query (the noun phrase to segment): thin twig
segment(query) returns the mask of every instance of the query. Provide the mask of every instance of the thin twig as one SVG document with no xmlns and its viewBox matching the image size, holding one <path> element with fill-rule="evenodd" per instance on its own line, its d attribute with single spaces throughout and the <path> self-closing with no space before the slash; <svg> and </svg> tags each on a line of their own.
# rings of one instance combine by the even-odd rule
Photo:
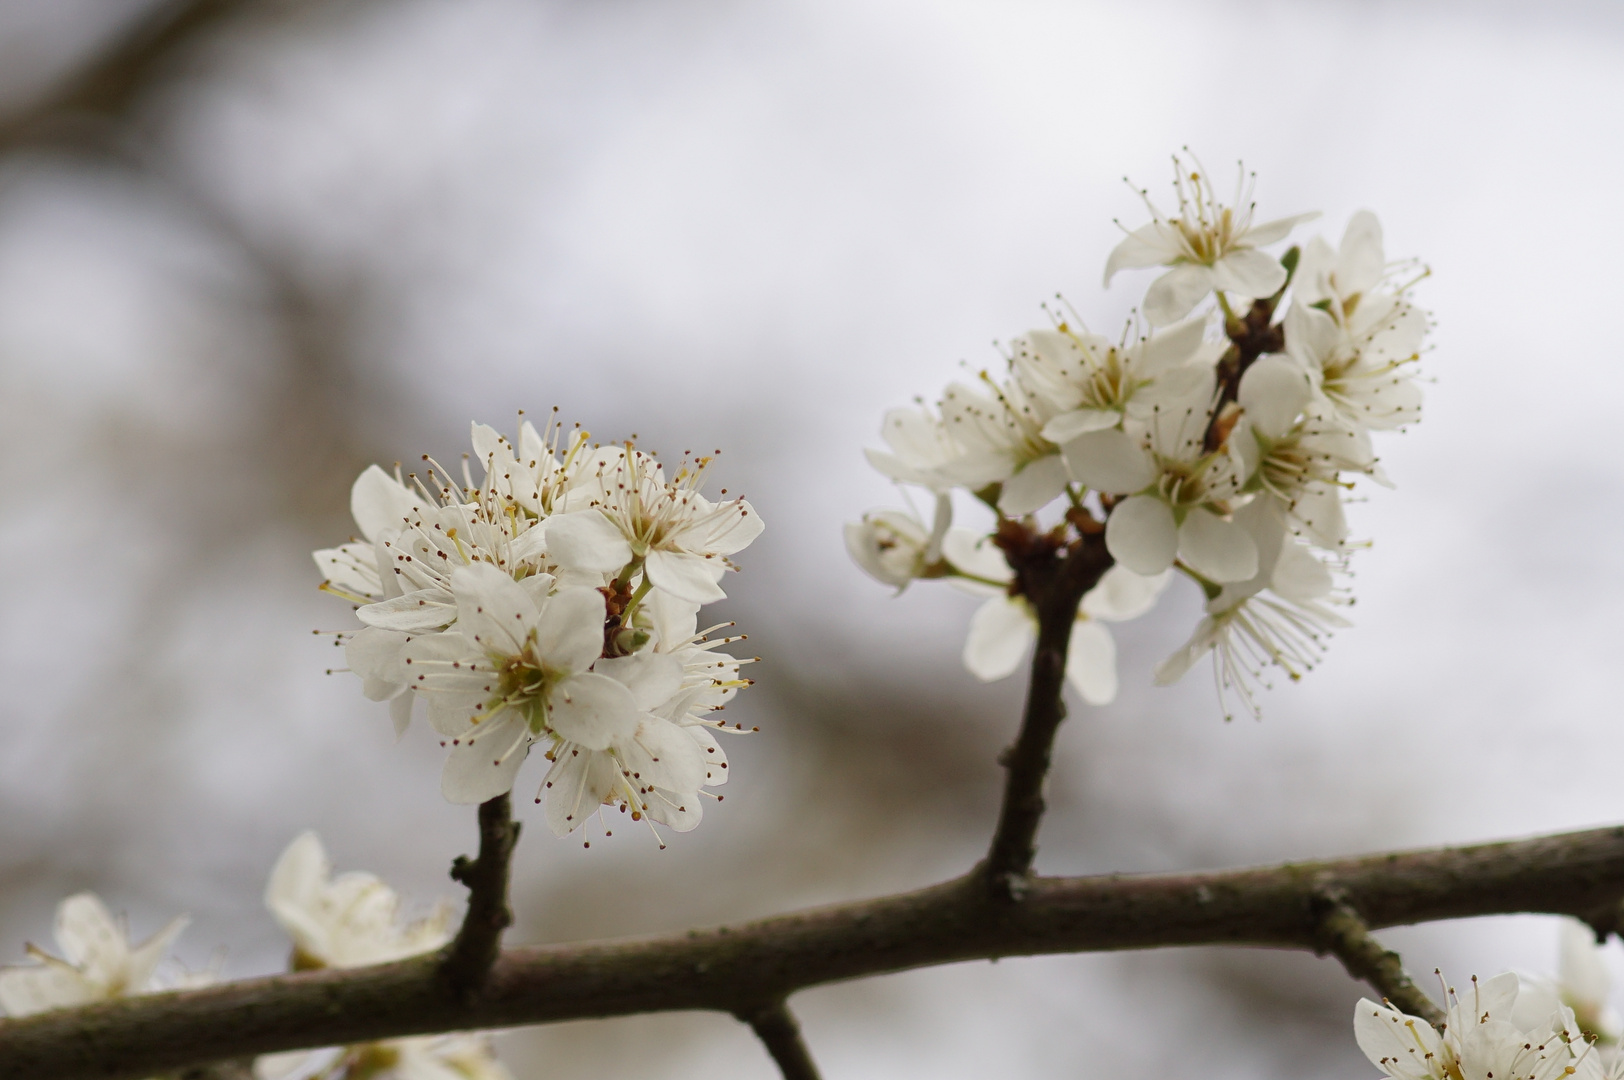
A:
<svg viewBox="0 0 1624 1080">
<path fill-rule="evenodd" d="M 819 1080 L 819 1073 L 801 1034 L 798 1023 L 781 999 L 755 1012 L 740 1015 L 740 1019 L 749 1024 L 777 1065 L 784 1080 Z"/>
<path fill-rule="evenodd" d="M 1421 1018 L 1438 1028 L 1445 1020 L 1445 1013 L 1419 989 L 1403 968 L 1400 956 L 1375 940 L 1358 912 L 1347 902 L 1345 893 L 1339 890 L 1327 890 L 1322 896 L 1321 912 L 1322 951 L 1335 954 L 1351 976 L 1369 983 L 1390 1004 L 1404 1013 Z"/>
<path fill-rule="evenodd" d="M 470 889 L 467 911 L 455 940 L 447 947 L 439 973 L 456 994 L 470 998 L 481 991 L 499 954 L 502 933 L 513 922 L 508 900 L 509 873 L 512 855 L 521 827 L 511 819 L 510 796 L 505 793 L 479 805 L 480 850 L 476 861 L 461 855 L 454 861 L 450 876 Z"/>
<path fill-rule="evenodd" d="M 1063 698 L 1067 653 L 1079 603 L 1112 563 L 1102 533 L 1084 537 L 1061 551 L 1041 547 L 1042 536 L 1032 538 L 1038 550 L 1025 552 L 1005 535 L 999 536 L 1023 593 L 1036 610 L 1039 626 L 1021 729 L 1015 742 L 999 759 L 1008 771 L 999 817 L 982 871 L 994 897 L 1016 901 L 1022 897 L 1035 855 L 1036 835 L 1046 807 L 1042 789 L 1050 765 L 1054 738 L 1066 712 Z"/>
<path fill-rule="evenodd" d="M 672 1010 L 713 1010 L 738 1015 L 811 986 L 934 965 L 989 958 L 1196 945 L 1240 945 L 1322 950 L 1322 898 L 1339 892 L 1370 928 L 1494 914 L 1571 914 L 1603 932 L 1614 931 L 1624 887 L 1623 826 L 1513 842 L 1196 874 L 1032 879 L 1022 904 L 998 902 L 977 873 L 915 892 L 789 914 L 752 923 L 636 940 L 508 949 L 497 960 L 482 996 L 460 999 L 437 974 L 437 958 L 423 957 L 370 968 L 330 969 L 138 997 L 0 1021 L 0 1080 L 146 1078 L 212 1060 L 317 1046 L 349 1044 L 410 1035 Z"/>
</svg>

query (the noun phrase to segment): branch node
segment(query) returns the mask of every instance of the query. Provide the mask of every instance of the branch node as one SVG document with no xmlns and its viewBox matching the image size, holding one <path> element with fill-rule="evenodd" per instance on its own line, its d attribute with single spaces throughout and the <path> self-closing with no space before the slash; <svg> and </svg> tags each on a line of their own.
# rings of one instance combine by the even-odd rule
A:
<svg viewBox="0 0 1624 1080">
<path fill-rule="evenodd" d="M 752 1028 L 777 1065 L 784 1080 L 819 1080 L 819 1073 L 802 1036 L 797 1022 L 781 997 L 760 1008 L 736 1011 L 735 1015 Z"/>
<path fill-rule="evenodd" d="M 1316 917 L 1315 947 L 1317 954 L 1334 953 L 1352 977 L 1366 982 L 1380 994 L 1385 1002 L 1405 1013 L 1420 1017 L 1436 1028 L 1445 1022 L 1445 1013 L 1417 987 L 1403 968 L 1400 956 L 1375 940 L 1363 919 L 1349 901 L 1345 889 L 1327 888 L 1316 892 L 1313 903 Z"/>
<path fill-rule="evenodd" d="M 513 922 L 508 896 L 511 859 L 521 829 L 518 823 L 511 821 L 510 795 L 504 794 L 479 805 L 480 850 L 476 860 L 460 855 L 452 863 L 450 875 L 469 889 L 468 907 L 458 934 L 446 950 L 438 974 L 456 995 L 468 1001 L 480 995 L 499 953 L 502 933 Z"/>
</svg>

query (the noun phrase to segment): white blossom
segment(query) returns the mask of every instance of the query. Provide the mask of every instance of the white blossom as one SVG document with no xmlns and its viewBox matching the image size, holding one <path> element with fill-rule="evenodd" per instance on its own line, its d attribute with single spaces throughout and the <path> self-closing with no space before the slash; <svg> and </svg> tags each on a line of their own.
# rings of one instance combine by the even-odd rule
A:
<svg viewBox="0 0 1624 1080">
<path fill-rule="evenodd" d="M 1398 1080 L 1552 1080 L 1574 1074 L 1582 1064 L 1595 1064 L 1591 1050 L 1571 1024 L 1571 1014 L 1556 1013 L 1528 1028 L 1511 1022 L 1520 984 L 1517 975 L 1508 972 L 1482 983 L 1474 977 L 1471 988 L 1461 996 L 1450 990 L 1446 1024 L 1440 1033 L 1424 1020 L 1363 998 L 1355 1007 L 1354 1028 L 1359 1048 L 1387 1077 Z"/>
<path fill-rule="evenodd" d="M 1576 919 L 1564 918 L 1559 921 L 1559 949 L 1558 972 L 1554 979 L 1520 974 L 1521 988 L 1512 1020 L 1527 1026 L 1565 1007 L 1572 1012 L 1576 1024 L 1585 1035 L 1608 1047 L 1616 1044 L 1624 1033 L 1624 1020 L 1611 1002 L 1612 982 L 1593 928 Z"/>
<path fill-rule="evenodd" d="M 273 869 L 265 891 L 265 905 L 294 943 L 294 969 L 354 967 L 393 961 L 439 948 L 451 939 L 452 908 L 444 903 L 423 919 L 406 923 L 400 916 L 400 898 L 392 888 L 371 873 L 352 871 L 334 877 L 331 864 L 318 835 L 307 830 L 288 845 Z"/>
<path fill-rule="evenodd" d="M 684 462 L 671 482 L 666 480 L 662 466 L 651 456 L 630 446 L 600 448 L 561 500 L 558 515 L 547 520 L 546 539 L 561 566 L 615 574 L 636 561 L 653 586 L 683 600 L 704 603 L 726 598 L 718 582 L 729 565 L 727 557 L 745 548 L 762 532 L 763 524 L 751 505 L 741 497 L 715 504 L 699 493 L 713 460 L 707 456 Z"/>
<path fill-rule="evenodd" d="M 333 878 L 331 864 L 317 835 L 306 831 L 293 841 L 278 860 L 266 888 L 265 904 L 294 943 L 292 966 L 295 970 L 356 967 L 390 962 L 437 949 L 451 940 L 451 907 L 442 903 L 427 918 L 407 923 L 400 916 L 401 900 L 392 888 L 370 873 L 350 871 Z M 416 1037 L 260 1056 L 253 1067 L 258 1080 L 511 1080 L 511 1075 L 496 1058 L 487 1037 L 479 1034 L 458 1033 Z"/>
<path fill-rule="evenodd" d="M 122 918 L 115 919 L 98 897 L 87 892 L 68 897 L 57 906 L 54 933 L 63 957 L 58 958 L 31 944 L 26 949 L 35 964 L 0 967 L 0 1006 L 12 1017 L 146 993 L 167 988 L 156 980 L 156 973 L 169 948 L 190 920 L 179 916 L 138 946 L 132 944 Z M 196 974 L 181 977 L 185 985 L 199 985 L 212 977 Z"/>
<path fill-rule="evenodd" d="M 860 523 L 848 523 L 843 530 L 846 548 L 853 561 L 874 579 L 902 590 L 941 558 L 941 544 L 951 524 L 952 506 L 950 499 L 944 494 L 937 497 L 932 525 L 928 529 L 913 513 L 897 510 L 877 510 L 866 513 Z"/>
<path fill-rule="evenodd" d="M 1172 267 L 1149 287 L 1144 304 L 1145 317 L 1154 325 L 1166 325 L 1185 317 L 1197 303 L 1214 290 L 1242 298 L 1270 297 L 1286 283 L 1288 273 L 1277 259 L 1258 249 L 1281 240 L 1298 224 L 1318 215 L 1312 212 L 1253 225 L 1252 179 L 1241 169 L 1232 206 L 1220 204 L 1210 177 L 1199 169 L 1190 171 L 1174 156 L 1174 184 L 1179 203 L 1178 216 L 1165 216 L 1144 191 L 1140 193 L 1152 215 L 1151 222 L 1128 234 L 1111 253 L 1103 276 L 1107 287 L 1118 270 L 1156 266 Z"/>
</svg>

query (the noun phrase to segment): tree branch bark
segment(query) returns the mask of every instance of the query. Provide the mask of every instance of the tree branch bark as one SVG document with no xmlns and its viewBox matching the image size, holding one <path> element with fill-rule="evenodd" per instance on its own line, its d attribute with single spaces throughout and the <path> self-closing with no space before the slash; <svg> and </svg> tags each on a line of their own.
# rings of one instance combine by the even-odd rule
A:
<svg viewBox="0 0 1624 1080">
<path fill-rule="evenodd" d="M 520 825 L 511 819 L 510 794 L 504 793 L 478 806 L 480 845 L 478 857 L 474 861 L 460 855 L 453 863 L 450 876 L 470 889 L 467 911 L 455 940 L 447 947 L 439 973 L 454 994 L 464 998 L 476 997 L 484 988 L 491 969 L 499 956 L 502 933 L 513 921 L 508 899 L 511 858 L 520 832 Z"/>
<path fill-rule="evenodd" d="M 1036 850 L 1035 839 L 1046 806 L 1043 789 L 1058 728 L 1066 713 L 1063 697 L 1068 647 L 1080 601 L 1112 564 L 1102 532 L 1082 537 L 1061 555 L 1046 545 L 1046 536 L 1015 532 L 1001 526 L 998 540 L 1017 576 L 1018 586 L 1036 610 L 1039 625 L 1021 728 L 1016 741 L 999 758 L 1008 771 L 998 820 L 983 871 L 990 893 L 1001 900 L 1019 900 L 1024 896 Z"/>
<path fill-rule="evenodd" d="M 1352 977 L 1366 982 L 1382 995 L 1383 1000 L 1407 1014 L 1420 1017 L 1437 1028 L 1445 1021 L 1445 1013 L 1419 989 L 1403 968 L 1400 956 L 1377 942 L 1358 913 L 1338 891 L 1324 895 L 1321 922 L 1323 941 L 1321 953 L 1330 952 L 1338 958 Z"/>
<path fill-rule="evenodd" d="M 1604 933 L 1615 930 L 1624 886 L 1623 826 L 1513 842 L 1196 874 L 1032 879 L 1023 903 L 1009 905 L 990 896 L 978 872 L 916 892 L 793 913 L 752 923 L 637 940 L 508 949 L 497 959 L 483 995 L 473 1002 L 457 996 L 437 975 L 439 959 L 433 955 L 371 968 L 314 971 L 138 997 L 0 1022 L 0 1080 L 139 1078 L 211 1061 L 311 1046 L 355 1043 L 414 1034 L 676 1010 L 716 1010 L 742 1016 L 805 987 L 932 965 L 1000 957 L 1199 945 L 1245 945 L 1317 950 L 1324 948 L 1324 897 L 1338 894 L 1372 928 L 1481 915 L 1532 912 L 1576 916 Z"/>
<path fill-rule="evenodd" d="M 784 1080 L 820 1080 L 820 1075 L 800 1032 L 799 1025 L 783 1001 L 778 1001 L 752 1014 L 740 1015 L 740 1019 L 749 1024 L 777 1065 Z"/>
</svg>

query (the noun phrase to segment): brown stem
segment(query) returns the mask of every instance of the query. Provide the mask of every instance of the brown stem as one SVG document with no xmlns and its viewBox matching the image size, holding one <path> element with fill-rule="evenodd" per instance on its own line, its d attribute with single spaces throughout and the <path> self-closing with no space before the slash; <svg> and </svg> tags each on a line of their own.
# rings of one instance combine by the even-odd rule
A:
<svg viewBox="0 0 1624 1080">
<path fill-rule="evenodd" d="M 1101 533 L 1085 535 L 1065 548 L 1021 551 L 1006 537 L 1001 537 L 1023 593 L 1035 608 L 1039 625 L 1022 725 L 1015 743 L 999 757 L 1008 772 L 999 817 L 982 870 L 992 895 L 1007 900 L 1021 899 L 1035 855 L 1035 839 L 1046 806 L 1042 790 L 1051 761 L 1053 740 L 1066 713 L 1063 697 L 1067 652 L 1079 603 L 1112 563 Z"/>
<path fill-rule="evenodd" d="M 452 863 L 451 876 L 470 889 L 467 911 L 458 934 L 446 950 L 438 974 L 458 997 L 471 998 L 480 994 L 500 953 L 500 941 L 504 930 L 513 922 L 508 902 L 508 888 L 511 857 L 520 832 L 519 824 L 511 820 L 510 795 L 505 793 L 479 806 L 480 851 L 475 861 L 461 855 Z"/>
<path fill-rule="evenodd" d="M 1325 896 L 1340 895 L 1370 928 L 1494 914 L 1539 913 L 1578 916 L 1601 932 L 1615 931 L 1624 885 L 1624 826 L 1512 842 L 1195 874 L 1032 879 L 1020 905 L 990 898 L 977 873 L 919 891 L 784 915 L 748 924 L 634 940 L 508 949 L 499 957 L 479 998 L 459 998 L 439 976 L 433 955 L 370 968 L 320 970 L 138 997 L 0 1021 L 0 1080 L 140 1078 L 206 1062 L 313 1046 L 350 1044 L 411 1035 L 659 1011 L 707 1009 L 742 1015 L 806 987 L 927 966 L 998 957 L 1199 945 L 1237 945 L 1323 950 Z"/>
<path fill-rule="evenodd" d="M 752 1013 L 740 1014 L 739 1018 L 750 1025 L 777 1065 L 784 1080 L 819 1080 L 819 1072 L 802 1037 L 798 1023 L 781 1000 Z"/>
<path fill-rule="evenodd" d="M 1339 890 L 1328 890 L 1322 897 L 1322 911 L 1320 927 L 1322 934 L 1322 952 L 1330 952 L 1340 960 L 1350 975 L 1366 982 L 1382 995 L 1383 1000 L 1405 1013 L 1422 1018 L 1437 1028 L 1444 1022 L 1445 1014 L 1416 985 L 1403 968 L 1401 958 L 1396 952 L 1386 949 L 1372 937 L 1364 921 Z"/>
</svg>

